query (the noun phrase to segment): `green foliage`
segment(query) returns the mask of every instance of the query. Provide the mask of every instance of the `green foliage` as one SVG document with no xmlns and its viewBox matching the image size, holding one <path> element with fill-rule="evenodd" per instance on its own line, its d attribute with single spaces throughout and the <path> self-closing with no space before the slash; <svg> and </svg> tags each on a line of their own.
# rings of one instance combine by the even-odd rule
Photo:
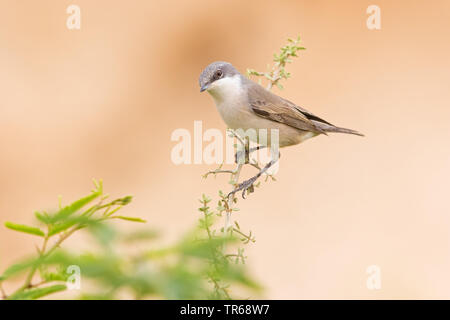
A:
<svg viewBox="0 0 450 320">
<path fill-rule="evenodd" d="M 9 297 L 7 297 L 11 300 L 33 300 L 41 298 L 54 293 L 57 292 L 66 290 L 68 288 L 64 285 L 62 284 L 58 284 L 42 288 L 34 288 L 24 291 L 20 291 L 15 293 Z"/>
<path fill-rule="evenodd" d="M 282 47 L 279 54 L 274 54 L 273 60 L 274 64 L 269 71 L 265 72 L 259 72 L 253 69 L 247 69 L 247 75 L 250 76 L 263 77 L 269 82 L 267 87 L 269 90 L 275 85 L 280 89 L 284 89 L 279 80 L 290 78 L 291 74 L 285 70 L 286 64 L 291 63 L 292 61 L 291 57 L 298 57 L 298 51 L 307 49 L 299 45 L 301 41 L 299 35 L 295 40 L 291 39 L 288 39 L 288 43 Z"/>
<path fill-rule="evenodd" d="M 32 234 L 43 238 L 43 243 L 35 256 L 25 258 L 5 270 L 0 276 L 0 291 L 5 299 L 38 299 L 67 289 L 66 284 L 69 279 L 68 267 L 74 265 L 80 267 L 82 283 L 92 282 L 96 292 L 81 291 L 79 298 L 84 299 L 152 298 L 185 299 L 231 298 L 228 287 L 232 285 L 237 285 L 248 291 L 257 292 L 260 288 L 258 284 L 248 276 L 244 267 L 229 262 L 230 258 L 222 253 L 225 247 L 235 245 L 239 240 L 232 235 L 218 234 L 211 230 L 214 215 L 206 205 L 207 198 L 203 198 L 200 210 L 204 215 L 199 221 L 199 225 L 177 242 L 168 246 L 162 246 L 155 243 L 160 234 L 154 230 L 146 228 L 123 233 L 114 228 L 110 221 L 117 220 L 144 223 L 143 219 L 116 214 L 120 209 L 131 202 L 132 198 L 128 196 L 107 202 L 108 196 L 103 194 L 103 187 L 101 182 L 95 182 L 96 188 L 90 195 L 61 208 L 53 214 L 45 212 L 36 212 L 35 216 L 42 229 L 8 222 L 4 225 L 12 230 Z M 93 238 L 91 251 L 77 254 L 72 250 L 62 247 L 62 243 L 69 237 L 82 229 L 86 230 Z M 2 288 L 3 282 L 26 273 L 24 284 L 8 295 Z M 54 236 L 56 241 L 52 246 L 48 245 Z M 98 203 L 90 204 L 97 199 Z"/>
<path fill-rule="evenodd" d="M 206 243 L 211 244 L 215 244 L 214 246 L 208 245 L 209 255 L 208 257 L 210 266 L 208 274 L 209 281 L 214 285 L 214 289 L 212 298 L 217 299 L 231 299 L 229 291 L 229 286 L 226 280 L 230 280 L 240 281 L 245 285 L 255 289 L 259 288 L 255 282 L 244 276 L 235 269 L 231 268 L 232 265 L 245 264 L 244 248 L 237 247 L 237 253 L 227 253 L 227 247 L 234 249 L 236 248 L 229 244 L 236 244 L 240 240 L 246 244 L 250 241 L 255 242 L 254 238 L 241 232 L 238 224 L 236 223 L 237 228 L 234 227 L 217 229 L 213 228 L 217 217 L 222 217 L 224 213 L 229 213 L 234 210 L 229 207 L 228 200 L 223 192 L 219 191 L 219 199 L 216 211 L 211 210 L 209 205 L 212 200 L 203 194 L 200 201 L 202 205 L 199 210 L 203 215 L 199 222 L 199 226 L 207 236 Z M 231 279 L 227 278 L 231 276 Z"/>
<path fill-rule="evenodd" d="M 13 222 L 5 222 L 5 226 L 10 229 L 13 230 L 26 233 L 43 237 L 45 236 L 45 233 L 41 230 L 38 228 L 24 225 L 12 223 Z"/>
<path fill-rule="evenodd" d="M 146 221 L 140 218 L 133 217 L 119 216 L 115 216 L 111 218 L 115 218 L 123 220 L 131 221 L 136 222 L 145 223 Z"/>
<path fill-rule="evenodd" d="M 60 286 L 53 285 L 47 286 L 56 281 L 65 281 L 67 275 L 63 274 L 59 265 L 60 274 L 47 272 L 47 261 L 67 238 L 77 231 L 97 223 L 102 223 L 116 218 L 142 222 L 140 219 L 114 215 L 121 207 L 127 204 L 131 201 L 131 197 L 126 197 L 107 202 L 108 195 L 104 195 L 102 182 L 94 181 L 95 187 L 91 194 L 76 201 L 67 206 L 60 208 L 56 213 L 52 214 L 45 212 L 35 212 L 35 216 L 46 232 L 39 228 L 10 222 L 6 222 L 5 226 L 12 230 L 39 236 L 43 238 L 43 242 L 41 247 L 37 248 L 37 257 L 33 258 L 28 258 L 7 268 L 0 276 L 0 288 L 3 291 L 1 284 L 4 281 L 12 277 L 28 271 L 24 284 L 8 297 L 12 299 L 36 299 L 64 289 Z M 37 284 L 33 284 L 32 281 L 38 270 L 42 279 Z M 97 198 L 101 199 L 95 205 L 83 210 L 86 206 Z M 49 240 L 56 235 L 60 236 L 53 245 L 49 246 Z M 6 293 L 2 292 L 3 296 L 7 296 Z"/>
</svg>

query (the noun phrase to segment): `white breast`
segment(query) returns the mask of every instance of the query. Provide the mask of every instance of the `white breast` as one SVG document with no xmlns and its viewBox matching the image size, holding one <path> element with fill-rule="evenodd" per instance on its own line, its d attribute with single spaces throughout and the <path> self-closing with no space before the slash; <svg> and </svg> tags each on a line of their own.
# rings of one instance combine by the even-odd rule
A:
<svg viewBox="0 0 450 320">
<path fill-rule="evenodd" d="M 234 75 L 236 76 L 220 79 L 212 83 L 208 91 L 211 95 L 222 118 L 228 126 L 233 129 L 245 129 L 249 126 L 249 122 L 251 119 L 251 111 L 248 104 L 248 99 L 245 91 L 242 87 L 242 82 L 239 75 Z"/>
</svg>

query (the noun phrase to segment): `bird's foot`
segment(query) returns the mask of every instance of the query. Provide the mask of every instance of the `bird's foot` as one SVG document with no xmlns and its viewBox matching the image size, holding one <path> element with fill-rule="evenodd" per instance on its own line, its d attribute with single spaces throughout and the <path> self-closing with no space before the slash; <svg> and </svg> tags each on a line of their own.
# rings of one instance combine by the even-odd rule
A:
<svg viewBox="0 0 450 320">
<path fill-rule="evenodd" d="M 249 194 L 250 193 L 253 192 L 254 186 L 254 184 L 259 177 L 258 175 L 257 175 L 237 185 L 237 186 L 234 190 L 229 193 L 227 197 L 234 196 L 234 194 L 240 191 L 242 191 L 242 198 L 245 199 L 245 193 L 247 190 Z"/>
</svg>

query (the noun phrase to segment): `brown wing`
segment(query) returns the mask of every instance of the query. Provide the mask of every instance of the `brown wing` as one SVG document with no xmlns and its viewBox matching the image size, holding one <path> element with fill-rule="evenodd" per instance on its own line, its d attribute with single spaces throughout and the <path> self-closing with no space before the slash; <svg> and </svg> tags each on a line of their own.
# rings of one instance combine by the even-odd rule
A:
<svg viewBox="0 0 450 320">
<path fill-rule="evenodd" d="M 287 100 L 281 98 L 260 86 L 255 84 L 248 87 L 249 91 L 249 102 L 251 107 L 256 114 L 264 118 L 291 126 L 300 130 L 309 131 L 327 134 L 320 127 L 314 124 L 313 120 L 326 122 L 308 112 L 305 112 L 299 107 Z"/>
</svg>

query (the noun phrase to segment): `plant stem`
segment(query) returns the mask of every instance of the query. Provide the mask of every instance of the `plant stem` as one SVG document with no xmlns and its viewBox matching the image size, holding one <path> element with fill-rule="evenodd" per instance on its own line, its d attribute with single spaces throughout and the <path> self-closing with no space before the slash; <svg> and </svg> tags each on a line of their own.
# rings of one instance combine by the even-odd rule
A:
<svg viewBox="0 0 450 320">
<path fill-rule="evenodd" d="M 46 252 L 45 252 L 49 238 L 48 236 L 45 237 L 43 245 L 41 249 L 40 250 L 39 258 L 43 258 L 49 256 L 55 249 L 61 245 L 61 243 L 77 230 L 82 228 L 82 226 L 76 226 L 60 237 L 56 243 Z M 31 287 L 31 282 L 33 277 L 37 270 L 37 266 L 33 266 L 30 271 L 26 278 L 25 283 L 18 289 L 13 293 L 15 294 L 26 289 Z"/>
<path fill-rule="evenodd" d="M 227 290 L 226 289 L 226 288 L 220 286 L 219 284 L 215 279 L 211 278 L 212 283 L 213 282 L 216 292 L 222 291 L 224 294 L 226 298 L 226 299 L 231 300 L 231 298 Z"/>
<path fill-rule="evenodd" d="M 2 295 L 2 299 L 6 299 L 7 297 L 7 295 L 2 285 L 2 283 L 0 283 L 0 292 Z"/>
<path fill-rule="evenodd" d="M 234 196 L 228 199 L 228 209 L 226 212 L 225 222 L 225 226 L 224 228 L 225 232 L 229 229 L 232 224 L 231 220 L 231 216 L 233 203 Z M 237 166 L 236 170 L 232 173 L 232 178 L 236 183 L 234 189 L 234 190 L 238 188 L 240 174 L 243 166 L 240 162 Z"/>
<path fill-rule="evenodd" d="M 34 275 L 37 269 L 37 267 L 35 264 L 31 269 L 29 273 L 26 278 L 25 282 L 22 287 L 19 288 L 15 293 L 22 291 L 30 287 L 31 282 Z M 44 241 L 42 247 L 39 251 L 39 258 L 41 258 L 44 256 L 48 240 L 49 239 L 47 235 L 44 239 Z"/>
<path fill-rule="evenodd" d="M 274 84 L 276 84 L 280 78 L 279 75 L 280 69 L 278 64 L 277 67 L 272 70 L 272 76 L 271 74 L 272 80 L 270 80 L 267 86 L 267 90 L 271 90 Z"/>
</svg>

